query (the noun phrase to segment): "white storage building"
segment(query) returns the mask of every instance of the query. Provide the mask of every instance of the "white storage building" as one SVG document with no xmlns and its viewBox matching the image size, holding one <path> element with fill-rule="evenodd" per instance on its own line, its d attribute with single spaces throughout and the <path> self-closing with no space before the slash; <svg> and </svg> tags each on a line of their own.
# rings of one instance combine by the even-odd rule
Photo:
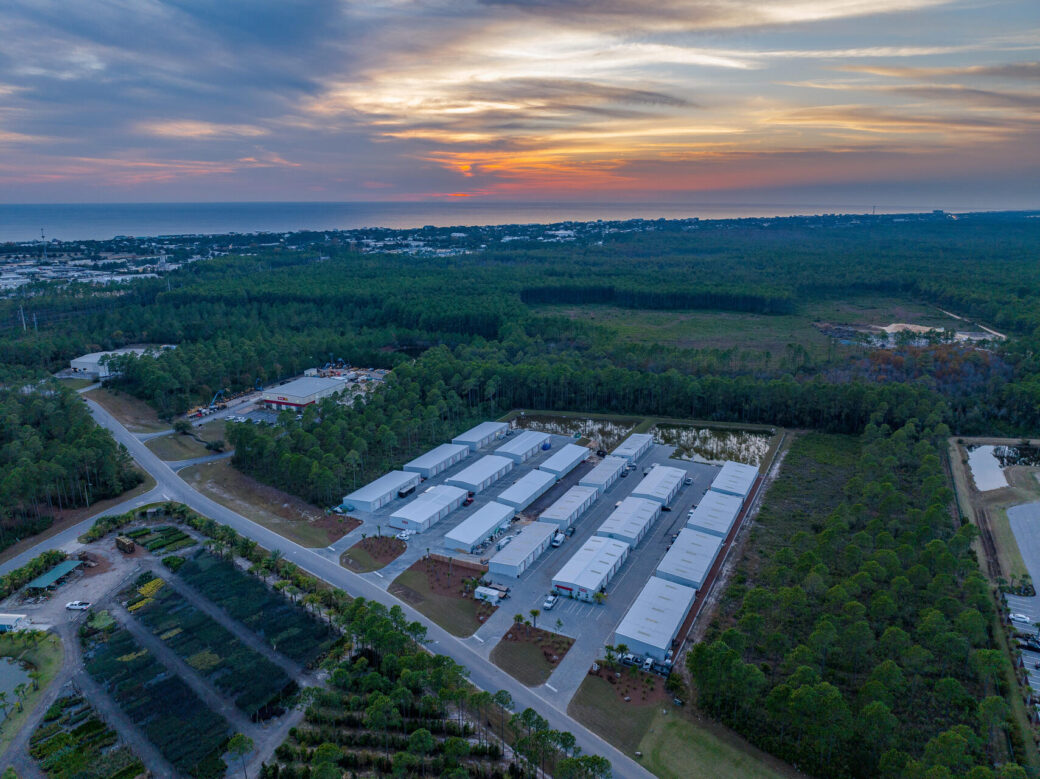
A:
<svg viewBox="0 0 1040 779">
<path fill-rule="evenodd" d="M 696 597 L 696 590 L 652 575 L 616 629 L 614 635 L 614 645 L 625 644 L 634 655 L 649 656 L 660 662 L 668 659 L 678 633 Z"/>
<path fill-rule="evenodd" d="M 429 478 L 449 468 L 469 456 L 470 450 L 467 445 L 446 443 L 439 446 L 410 461 L 403 466 L 403 470 L 418 473 L 424 478 Z"/>
<path fill-rule="evenodd" d="M 536 431 L 523 431 L 495 449 L 495 455 L 507 457 L 518 463 L 522 463 L 539 452 L 544 444 L 551 440 L 548 434 Z"/>
<path fill-rule="evenodd" d="M 489 574 L 518 579 L 549 546 L 552 538 L 558 530 L 555 525 L 539 522 L 532 522 L 522 528 L 519 534 L 515 537 L 489 561 Z"/>
<path fill-rule="evenodd" d="M 574 486 L 569 489 L 540 515 L 539 521 L 555 523 L 562 531 L 577 521 L 599 496 L 599 491 L 596 487 Z"/>
<path fill-rule="evenodd" d="M 146 349 L 142 348 L 124 348 L 115 350 L 91 353 L 70 360 L 70 367 L 74 372 L 82 374 L 86 377 L 94 380 L 108 378 L 119 372 L 109 369 L 108 362 L 101 359 L 107 357 L 112 358 L 132 354 L 139 356 L 145 353 Z"/>
<path fill-rule="evenodd" d="M 359 510 L 373 512 L 390 502 L 397 497 L 399 491 L 406 491 L 415 487 L 420 481 L 420 474 L 401 471 L 392 471 L 344 497 L 343 504 L 353 506 Z"/>
<path fill-rule="evenodd" d="M 657 567 L 656 576 L 697 589 L 701 589 L 722 545 L 723 539 L 694 530 L 684 528 L 679 532 L 678 536 Z"/>
<path fill-rule="evenodd" d="M 624 458 L 626 461 L 634 463 L 644 454 L 649 450 L 653 443 L 653 438 L 651 434 L 632 434 L 627 439 L 617 446 L 611 454 L 616 457 Z"/>
<path fill-rule="evenodd" d="M 742 499 L 736 496 L 708 490 L 698 505 L 691 513 L 686 523 L 686 527 L 725 539 L 729 534 L 742 508 Z"/>
<path fill-rule="evenodd" d="M 573 444 L 567 444 L 538 466 L 539 469 L 556 475 L 557 478 L 562 478 L 588 457 L 590 453 L 586 447 Z"/>
<path fill-rule="evenodd" d="M 630 494 L 634 497 L 639 497 L 657 501 L 662 505 L 668 505 L 678 493 L 687 475 L 685 470 L 669 466 L 657 465 L 651 469 Z"/>
<path fill-rule="evenodd" d="M 630 548 L 627 543 L 593 535 L 585 543 L 552 578 L 552 586 L 563 595 L 587 601 L 593 600 L 596 593 L 603 589 L 625 561 Z"/>
<path fill-rule="evenodd" d="M 505 436 L 509 427 L 507 423 L 497 422 L 484 422 L 468 430 L 452 439 L 452 443 L 467 445 L 472 452 L 485 447 L 492 442 Z"/>
<path fill-rule="evenodd" d="M 470 554 L 485 541 L 501 529 L 509 525 L 514 515 L 514 508 L 497 502 L 490 502 L 478 510 L 445 535 L 444 540 L 444 548 L 449 554 L 458 552 Z"/>
<path fill-rule="evenodd" d="M 335 396 L 348 388 L 347 380 L 339 378 L 303 377 L 273 388 L 262 390 L 260 403 L 269 409 L 278 410 L 301 410 L 307 406 L 312 405 L 327 397 Z"/>
<path fill-rule="evenodd" d="M 507 458 L 493 455 L 486 455 L 454 476 L 445 480 L 447 484 L 454 485 L 478 493 L 490 486 L 512 469 L 514 465 L 513 461 Z"/>
<path fill-rule="evenodd" d="M 631 496 L 624 499 L 595 532 L 595 535 L 623 541 L 634 547 L 640 543 L 661 514 L 661 504 L 653 500 Z"/>
<path fill-rule="evenodd" d="M 459 507 L 467 496 L 466 490 L 456 487 L 440 485 L 431 487 L 390 515 L 389 526 L 403 530 L 410 530 L 421 533 L 427 530 L 434 524 Z"/>
<path fill-rule="evenodd" d="M 627 461 L 623 458 L 612 456 L 607 456 L 579 481 L 579 485 L 595 487 L 602 493 L 607 491 L 618 479 L 627 466 Z"/>
<path fill-rule="evenodd" d="M 531 470 L 503 491 L 495 500 L 511 506 L 517 511 L 522 511 L 555 484 L 557 478 L 552 474 L 537 470 Z"/>
<path fill-rule="evenodd" d="M 759 474 L 757 467 L 731 461 L 727 461 L 722 467 L 721 471 L 714 479 L 710 488 L 713 491 L 736 496 L 743 500 L 749 495 Z"/>
</svg>

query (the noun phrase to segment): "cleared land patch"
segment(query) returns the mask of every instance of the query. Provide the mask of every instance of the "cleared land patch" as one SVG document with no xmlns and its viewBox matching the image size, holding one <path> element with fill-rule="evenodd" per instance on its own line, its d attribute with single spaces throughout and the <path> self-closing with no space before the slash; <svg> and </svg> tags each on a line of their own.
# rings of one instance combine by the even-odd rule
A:
<svg viewBox="0 0 1040 779">
<path fill-rule="evenodd" d="M 442 561 L 427 558 L 418 561 L 396 578 L 389 586 L 389 592 L 405 601 L 454 635 L 462 637 L 472 635 L 495 609 L 485 602 L 476 600 L 468 594 L 465 582 L 476 575 L 474 571 L 458 565 L 452 566 Z"/>
<path fill-rule="evenodd" d="M 341 558 L 341 564 L 348 569 L 357 573 L 365 573 L 381 569 L 404 552 L 407 547 L 405 542 L 393 537 L 385 536 L 371 536 L 362 539 L 344 552 Z"/>
<path fill-rule="evenodd" d="M 542 629 L 515 623 L 492 650 L 490 658 L 495 664 L 526 685 L 537 686 L 545 683 L 573 644 L 575 639 Z"/>
<path fill-rule="evenodd" d="M 169 429 L 169 425 L 161 421 L 154 409 L 141 400 L 122 392 L 112 389 L 97 389 L 84 393 L 84 396 L 96 402 L 123 424 L 130 432 L 151 433 Z"/>
</svg>

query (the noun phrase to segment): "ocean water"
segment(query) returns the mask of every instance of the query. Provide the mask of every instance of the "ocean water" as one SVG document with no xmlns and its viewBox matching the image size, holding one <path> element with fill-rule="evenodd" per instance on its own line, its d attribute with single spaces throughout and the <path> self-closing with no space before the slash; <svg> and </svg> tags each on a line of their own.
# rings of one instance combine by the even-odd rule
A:
<svg viewBox="0 0 1040 779">
<path fill-rule="evenodd" d="M 441 227 L 479 225 L 539 223 L 647 218 L 692 218 L 714 219 L 806 215 L 829 213 L 870 213 L 871 205 L 843 204 L 727 204 L 542 202 L 538 203 L 477 202 L 461 200 L 429 202 L 314 202 L 35 204 L 0 205 L 0 242 L 39 240 L 42 231 L 47 239 L 70 240 L 107 239 L 120 235 L 140 237 L 166 235 L 271 232 L 348 229 L 371 227 L 410 228 L 432 225 Z M 924 209 L 908 207 L 884 209 L 888 212 L 910 212 Z"/>
</svg>

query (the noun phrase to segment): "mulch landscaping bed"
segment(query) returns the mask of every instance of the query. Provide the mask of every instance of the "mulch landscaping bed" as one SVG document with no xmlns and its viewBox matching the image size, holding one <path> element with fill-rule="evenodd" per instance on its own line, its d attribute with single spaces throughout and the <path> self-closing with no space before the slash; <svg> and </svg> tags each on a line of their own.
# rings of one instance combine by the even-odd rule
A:
<svg viewBox="0 0 1040 779">
<path fill-rule="evenodd" d="M 619 665 L 613 670 L 602 661 L 596 661 L 599 666 L 597 671 L 589 671 L 589 676 L 598 676 L 611 684 L 621 701 L 639 704 L 671 702 L 672 695 L 665 688 L 665 681 L 662 677 L 642 671 L 632 666 Z"/>
<path fill-rule="evenodd" d="M 573 638 L 538 628 L 515 624 L 506 632 L 501 642 L 526 643 L 538 646 L 547 664 L 556 665 L 563 659 L 574 642 Z"/>
<path fill-rule="evenodd" d="M 381 568 L 398 557 L 406 550 L 407 546 L 405 542 L 391 536 L 374 536 L 364 538 L 344 552 L 342 561 L 344 566 L 351 570 L 359 572 L 365 572 Z M 368 559 L 361 555 L 356 558 L 350 554 L 356 550 L 361 551 Z M 374 567 L 369 563 L 375 563 Z"/>
</svg>

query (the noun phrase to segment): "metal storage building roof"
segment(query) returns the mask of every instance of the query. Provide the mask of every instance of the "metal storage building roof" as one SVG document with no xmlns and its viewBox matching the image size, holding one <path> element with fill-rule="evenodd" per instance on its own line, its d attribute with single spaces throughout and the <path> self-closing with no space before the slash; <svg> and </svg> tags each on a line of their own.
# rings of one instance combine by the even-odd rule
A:
<svg viewBox="0 0 1040 779">
<path fill-rule="evenodd" d="M 483 422 L 464 432 L 452 439 L 452 443 L 459 444 L 464 444 L 474 451 L 485 446 L 493 440 L 504 435 L 509 426 L 503 422 Z"/>
<path fill-rule="evenodd" d="M 677 538 L 661 561 L 656 571 L 657 576 L 698 589 L 704 586 L 705 579 L 719 552 L 723 539 L 684 527 L 679 533 Z"/>
<path fill-rule="evenodd" d="M 451 549 L 460 549 L 469 552 L 493 534 L 498 529 L 509 524 L 514 515 L 514 508 L 497 502 L 491 502 L 483 506 L 445 535 L 444 540 L 445 547 Z"/>
<path fill-rule="evenodd" d="M 641 541 L 660 515 L 661 511 L 661 504 L 653 500 L 631 496 L 624 499 L 621 503 L 600 526 L 595 532 L 595 535 L 622 540 L 634 547 Z"/>
<path fill-rule="evenodd" d="M 631 462 L 639 459 L 653 444 L 653 436 L 650 434 L 633 434 L 615 448 L 611 454 L 617 457 L 621 457 Z"/>
<path fill-rule="evenodd" d="M 549 434 L 536 431 L 523 431 L 508 440 L 493 451 L 496 455 L 508 457 L 518 463 L 522 463 L 542 449 L 542 445 L 550 440 Z"/>
<path fill-rule="evenodd" d="M 614 456 L 607 456 L 579 481 L 579 485 L 596 487 L 603 493 L 619 478 L 621 472 L 627 467 L 627 460 L 623 458 Z"/>
<path fill-rule="evenodd" d="M 541 470 L 556 474 L 558 478 L 566 475 L 590 455 L 590 451 L 585 447 L 573 444 L 567 444 L 537 467 Z"/>
<path fill-rule="evenodd" d="M 698 505 L 687 519 L 686 527 L 723 538 L 727 537 L 734 523 L 742 508 L 742 499 L 736 496 L 708 490 Z"/>
<path fill-rule="evenodd" d="M 282 385 L 263 390 L 261 396 L 262 402 L 284 402 L 300 404 L 305 404 L 342 391 L 348 386 L 346 382 L 338 379 L 317 377 L 302 377 Z"/>
<path fill-rule="evenodd" d="M 437 474 L 459 461 L 470 455 L 470 448 L 463 444 L 445 443 L 423 454 L 404 465 L 402 470 L 415 472 L 427 478 Z"/>
<path fill-rule="evenodd" d="M 532 522 L 522 528 L 518 535 L 489 561 L 489 573 L 518 577 L 528 568 L 530 564 L 548 548 L 552 537 L 558 530 L 556 526 L 548 523 Z"/>
<path fill-rule="evenodd" d="M 569 489 L 540 515 L 539 521 L 552 522 L 562 529 L 571 525 L 586 511 L 599 496 L 599 491 L 596 487 L 574 486 Z"/>
<path fill-rule="evenodd" d="M 591 600 L 598 591 L 606 585 L 621 566 L 627 557 L 630 547 L 626 542 L 592 535 L 585 543 L 552 578 L 553 587 L 580 599 Z"/>
<path fill-rule="evenodd" d="M 714 491 L 737 496 L 743 499 L 748 496 L 759 474 L 758 467 L 730 461 L 724 464 L 720 472 L 713 481 L 710 489 Z"/>
<path fill-rule="evenodd" d="M 522 511 L 555 484 L 556 475 L 538 470 L 531 470 L 499 494 L 496 500 L 514 507 L 518 511 Z"/>
<path fill-rule="evenodd" d="M 467 495 L 466 490 L 446 485 L 439 485 L 430 488 L 391 514 L 391 525 L 424 531 L 460 505 Z"/>
<path fill-rule="evenodd" d="M 398 490 L 405 489 L 419 483 L 420 479 L 419 474 L 402 471 L 391 471 L 357 490 L 345 496 L 343 502 L 353 504 L 363 510 L 374 511 L 394 498 Z"/>
<path fill-rule="evenodd" d="M 669 466 L 657 465 L 651 469 L 630 494 L 635 497 L 641 497 L 657 501 L 663 505 L 667 505 L 673 499 L 680 489 L 687 474 L 685 470 Z"/>
<path fill-rule="evenodd" d="M 67 560 L 57 564 L 48 571 L 38 576 L 29 582 L 25 587 L 27 589 L 44 589 L 53 585 L 59 580 L 73 571 L 81 565 L 83 561 L 77 560 Z"/>
<path fill-rule="evenodd" d="M 491 455 L 485 455 L 478 460 L 450 478 L 446 479 L 446 483 L 462 487 L 475 492 L 481 491 L 510 471 L 514 465 L 513 461 L 508 458 Z"/>
<path fill-rule="evenodd" d="M 696 597 L 696 589 L 654 576 L 651 576 L 615 630 L 615 644 L 626 644 L 630 652 L 641 655 L 649 655 L 658 660 L 665 659 Z"/>
</svg>

